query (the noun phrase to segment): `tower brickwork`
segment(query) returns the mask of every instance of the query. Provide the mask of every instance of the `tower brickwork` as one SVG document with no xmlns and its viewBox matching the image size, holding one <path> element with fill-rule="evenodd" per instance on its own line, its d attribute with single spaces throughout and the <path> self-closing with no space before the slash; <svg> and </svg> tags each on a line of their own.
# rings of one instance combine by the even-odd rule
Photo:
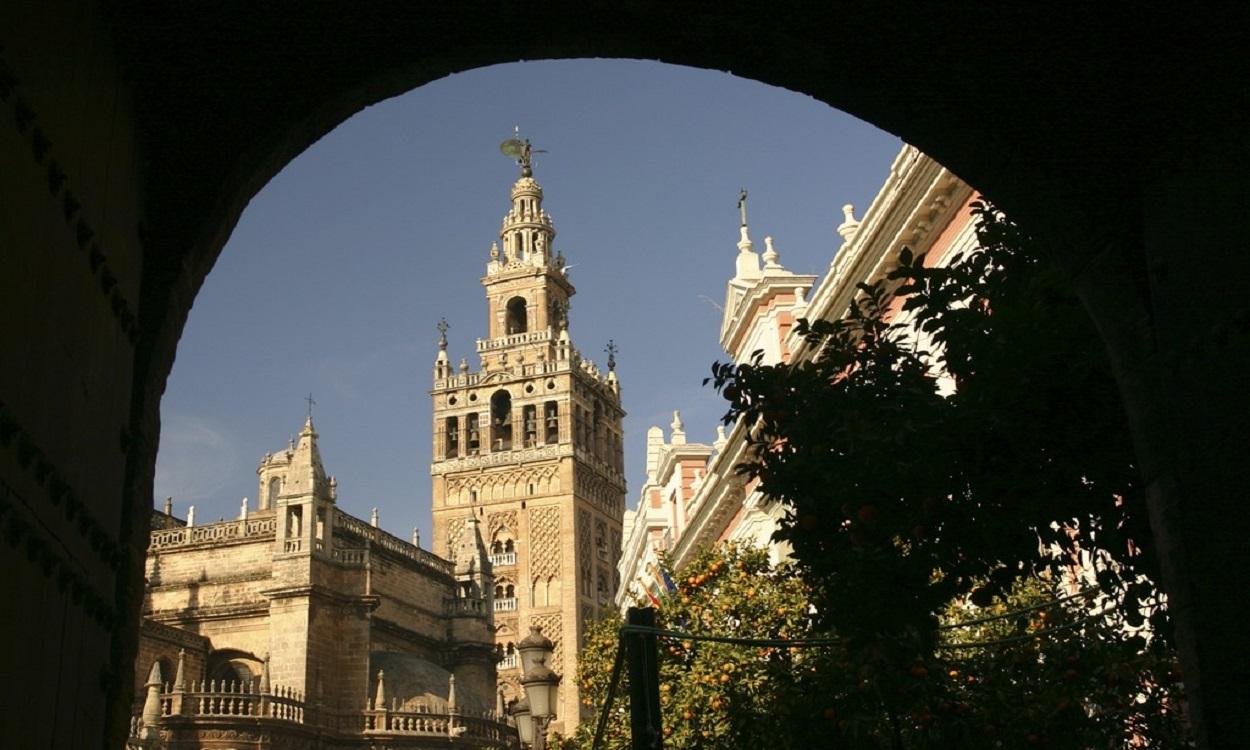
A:
<svg viewBox="0 0 1250 750">
<path fill-rule="evenodd" d="M 552 667 L 563 676 L 555 728 L 568 732 L 579 722 L 582 710 L 576 688 L 576 654 L 587 625 L 615 595 L 625 493 L 620 388 L 612 366 L 603 373 L 573 347 L 568 328 L 568 302 L 575 292 L 562 254 L 553 252 L 554 225 L 542 206 L 543 192 L 530 171 L 527 149 L 521 176 L 511 188 L 511 205 L 482 277 L 488 315 L 485 338 L 476 339 L 477 369 L 463 359 L 454 367 L 448 355 L 445 324 L 434 369 L 432 483 L 434 552 L 454 558 L 475 518 L 487 547 L 494 576 L 493 607 L 500 688 L 507 702 L 522 695 L 520 661 L 514 649 L 533 624 L 556 644 Z"/>
</svg>

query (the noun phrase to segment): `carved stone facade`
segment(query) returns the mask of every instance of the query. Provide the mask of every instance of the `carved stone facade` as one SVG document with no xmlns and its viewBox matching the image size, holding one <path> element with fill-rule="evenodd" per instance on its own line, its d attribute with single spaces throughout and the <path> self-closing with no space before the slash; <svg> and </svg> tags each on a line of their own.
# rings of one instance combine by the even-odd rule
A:
<svg viewBox="0 0 1250 750">
<path fill-rule="evenodd" d="M 434 537 L 438 554 L 448 554 L 467 518 L 481 519 L 494 568 L 499 686 L 507 702 L 519 697 L 520 668 L 514 649 L 531 625 L 539 625 L 555 645 L 553 669 L 564 677 L 555 728 L 569 733 L 582 717 L 576 687 L 576 651 L 587 616 L 611 600 L 616 581 L 610 568 L 619 551 L 625 491 L 619 383 L 613 370 L 603 373 L 573 347 L 567 327 L 568 301 L 574 292 L 562 254 L 553 253 L 554 225 L 542 206 L 543 192 L 527 168 L 511 189 L 511 205 L 481 281 L 487 295 L 488 337 L 476 340 L 477 369 L 471 371 L 466 359 L 453 366 L 444 335 L 434 367 L 432 476 Z"/>
<path fill-rule="evenodd" d="M 262 458 L 259 469 L 259 509 L 244 504 L 237 519 L 201 525 L 173 517 L 171 503 L 154 520 L 147 554 L 144 617 L 136 676 L 134 746 L 162 750 L 188 748 L 371 747 L 411 748 L 446 747 L 499 748 L 508 744 L 510 730 L 494 713 L 497 707 L 492 600 L 494 581 L 481 527 L 475 518 L 459 518 L 454 525 L 455 564 L 339 509 L 335 481 L 323 470 L 311 417 L 295 442 Z M 502 514 L 495 528 L 515 527 L 515 515 Z"/>
</svg>

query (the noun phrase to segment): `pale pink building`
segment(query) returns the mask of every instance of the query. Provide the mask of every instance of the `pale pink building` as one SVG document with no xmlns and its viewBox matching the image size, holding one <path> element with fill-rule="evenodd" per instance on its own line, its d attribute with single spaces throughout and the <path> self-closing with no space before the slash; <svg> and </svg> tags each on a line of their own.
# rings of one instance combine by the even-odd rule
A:
<svg viewBox="0 0 1250 750">
<path fill-rule="evenodd" d="M 803 361 L 817 354 L 793 329 L 798 319 L 837 319 L 844 314 L 857 293 L 856 284 L 881 278 L 895 266 L 902 248 L 926 254 L 926 264 L 942 264 L 977 245 L 971 208 L 979 194 L 943 167 L 911 146 L 902 147 L 883 185 L 860 220 L 855 218 L 852 206 L 843 206 L 843 221 L 837 228 L 840 244 L 824 277 L 797 275 L 783 268 L 771 237 L 765 237 L 763 254 L 757 253 L 743 214 L 733 276 L 728 282 L 719 336 L 722 347 L 734 362 L 746 362 L 759 350 L 766 364 Z M 647 475 L 635 510 L 625 512 L 623 553 L 618 566 L 622 583 L 615 600 L 622 609 L 659 591 L 662 586 L 653 566 L 665 552 L 679 570 L 701 546 L 732 540 L 768 548 L 775 563 L 785 558 L 790 550 L 771 539 L 784 510 L 770 503 L 733 469 L 746 458 L 746 429 L 740 421 L 729 429 L 719 427 L 713 444 L 687 443 L 679 413 L 675 412 L 668 440 L 659 426 L 648 430 Z"/>
</svg>

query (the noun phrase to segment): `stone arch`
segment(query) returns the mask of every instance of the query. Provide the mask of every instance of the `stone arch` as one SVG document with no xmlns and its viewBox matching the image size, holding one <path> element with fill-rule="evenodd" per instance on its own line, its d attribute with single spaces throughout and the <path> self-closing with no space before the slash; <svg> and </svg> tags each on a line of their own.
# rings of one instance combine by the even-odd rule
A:
<svg viewBox="0 0 1250 750">
<path fill-rule="evenodd" d="M 490 404 L 490 423 L 491 451 L 503 451 L 511 449 L 513 442 L 512 409 L 512 395 L 506 388 L 500 388 L 491 395 Z"/>
<path fill-rule="evenodd" d="M 218 649 L 209 654 L 205 667 L 205 679 L 216 683 L 219 690 L 229 686 L 242 687 L 252 685 L 259 678 L 264 662 L 251 653 L 236 649 Z"/>
<path fill-rule="evenodd" d="M 505 335 L 524 333 L 528 331 L 528 321 L 527 302 L 524 297 L 518 295 L 508 299 L 505 308 Z"/>
<path fill-rule="evenodd" d="M 126 440 L 138 447 L 101 459 L 117 481 L 102 492 L 105 514 L 120 510 L 123 548 L 143 549 L 159 425 L 159 402 L 187 311 L 244 206 L 294 156 L 360 108 L 452 72 L 511 60 L 590 56 L 633 57 L 722 69 L 813 96 L 908 139 L 976 185 L 1018 220 L 1058 240 L 1056 252 L 1074 253 L 1071 275 L 1112 352 L 1146 482 L 1182 646 L 1193 712 L 1205 744 L 1235 746 L 1250 728 L 1238 705 L 1239 666 L 1249 660 L 1230 582 L 1250 571 L 1243 544 L 1250 523 L 1238 512 L 1247 469 L 1230 436 L 1247 421 L 1247 402 L 1237 389 L 1247 356 L 1241 283 L 1246 277 L 1244 190 L 1233 177 L 1244 171 L 1248 149 L 1213 123 L 1242 122 L 1244 61 L 1222 71 L 1202 59 L 1203 43 L 1229 39 L 1219 13 L 1158 9 L 1133 23 L 1130 35 L 1113 10 L 1085 9 L 1080 17 L 1047 8 L 986 15 L 979 7 L 880 6 L 735 4 L 693 8 L 645 0 L 604 15 L 449 5 L 432 19 L 420 6 L 388 0 L 363 15 L 345 0 L 319 4 L 295 35 L 283 10 L 226 3 L 164 10 L 124 4 L 104 19 L 71 6 L 38 13 L 12 13 L 10 35 L 31 38 L 29 46 L 5 45 L 18 74 L 39 64 L 31 55 L 62 53 L 66 71 L 92 68 L 107 81 L 101 90 L 126 90 L 119 139 L 142 147 L 142 161 L 128 147 L 108 150 L 112 177 L 125 191 L 143 185 L 140 230 L 109 247 L 112 268 L 125 268 L 120 287 L 138 296 L 124 329 L 132 345 L 115 368 L 104 350 L 90 364 L 124 373 L 98 401 L 121 404 Z M 115 610 L 127 614 L 114 638 L 126 660 L 133 656 L 137 627 L 137 562 L 117 576 Z M 28 416 L 65 389 L 58 378 L 4 398 Z M 77 111 L 68 92 L 40 92 L 42 115 L 58 129 Z M 113 129 L 91 113 L 80 127 L 87 148 L 101 148 Z M 1194 351 L 1188 341 L 1202 318 L 1234 324 Z M 1061 39 L 1071 64 L 1040 72 L 1028 66 Z M 117 433 L 118 414 L 82 415 L 83 432 Z M 53 342 L 29 349 L 31 373 L 54 372 L 43 360 Z M 59 435 L 52 417 L 35 416 L 26 431 Z M 31 300 L 55 299 L 55 279 L 32 287 Z M 104 59 L 86 41 L 107 37 L 117 42 Z M 231 46 L 231 29 L 246 21 L 249 43 Z M 53 436 L 43 448 L 52 457 L 71 441 Z M 120 680 L 110 688 L 114 707 L 129 698 Z M 271 86 L 247 88 L 257 71 L 266 71 Z M 1071 69 L 1082 73 L 1072 86 L 1054 85 Z M 968 81 L 978 81 L 976 107 L 968 107 Z M 70 324 L 66 336 L 104 336 Z M 1230 569 L 1232 576 L 1200 576 L 1192 571 Z M 39 581 L 38 573 L 20 570 L 19 580 Z M 1182 354 L 1190 367 L 1168 369 Z M 677 30 L 703 29 L 696 39 Z M 1177 200 L 1203 192 L 1204 201 Z"/>
</svg>

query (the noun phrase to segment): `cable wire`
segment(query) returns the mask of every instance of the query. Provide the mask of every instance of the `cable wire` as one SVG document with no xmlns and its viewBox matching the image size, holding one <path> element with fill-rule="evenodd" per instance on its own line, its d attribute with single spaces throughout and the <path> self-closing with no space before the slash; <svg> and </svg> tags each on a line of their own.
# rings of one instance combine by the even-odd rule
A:
<svg viewBox="0 0 1250 750">
<path fill-rule="evenodd" d="M 937 630 L 951 630 L 1018 616 L 1030 612 L 1046 608 L 1100 591 L 1100 589 L 1093 587 L 1076 593 L 1051 600 L 1047 602 L 1001 614 L 968 621 L 940 626 Z"/>
</svg>

